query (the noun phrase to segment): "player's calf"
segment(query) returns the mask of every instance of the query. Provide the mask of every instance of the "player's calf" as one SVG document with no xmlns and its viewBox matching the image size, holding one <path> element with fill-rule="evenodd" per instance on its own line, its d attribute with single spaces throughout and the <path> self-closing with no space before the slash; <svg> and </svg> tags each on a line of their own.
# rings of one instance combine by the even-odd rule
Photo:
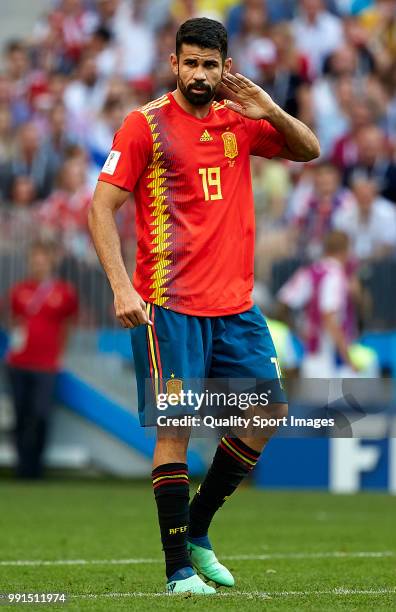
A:
<svg viewBox="0 0 396 612">
<path fill-rule="evenodd" d="M 160 465 L 152 471 L 152 482 L 156 501 L 163 548 L 165 554 L 166 572 L 168 579 L 174 575 L 178 570 L 192 566 L 187 549 L 187 533 L 189 521 L 189 484 L 187 464 L 174 462 Z"/>
<path fill-rule="evenodd" d="M 274 429 L 263 432 L 259 431 L 254 435 L 241 439 L 237 437 L 225 436 L 221 439 L 210 468 L 204 480 L 200 486 L 190 505 L 189 537 L 190 549 L 192 553 L 194 564 L 203 574 L 208 575 L 202 569 L 203 565 L 208 565 L 209 557 L 203 550 L 212 550 L 208 535 L 208 530 L 214 515 L 223 504 L 255 466 L 266 443 L 276 430 Z M 287 416 L 287 404 L 280 403 L 271 405 L 271 414 L 278 416 Z M 225 575 L 224 584 L 234 582 L 227 569 L 229 576 Z M 211 558 L 214 567 L 218 562 L 214 554 Z M 194 546 L 202 549 L 197 552 Z"/>
<path fill-rule="evenodd" d="M 224 436 L 221 440 L 216 452 L 211 466 L 204 480 L 200 486 L 190 505 L 189 536 L 194 543 L 201 544 L 194 538 L 207 538 L 201 541 L 202 545 L 210 546 L 207 536 L 209 526 L 216 511 L 222 506 L 224 502 L 235 490 L 241 482 L 250 472 L 256 464 L 261 453 L 249 447 L 239 439 L 228 436 Z"/>
<path fill-rule="evenodd" d="M 260 423 L 266 422 L 266 426 L 253 427 L 249 430 L 247 432 L 241 431 L 239 436 L 242 442 L 248 447 L 260 453 L 262 453 L 267 443 L 276 432 L 279 426 L 287 419 L 288 413 L 288 403 L 275 403 L 265 407 L 249 409 L 248 414 L 252 423 L 255 415 L 260 417 Z"/>
</svg>

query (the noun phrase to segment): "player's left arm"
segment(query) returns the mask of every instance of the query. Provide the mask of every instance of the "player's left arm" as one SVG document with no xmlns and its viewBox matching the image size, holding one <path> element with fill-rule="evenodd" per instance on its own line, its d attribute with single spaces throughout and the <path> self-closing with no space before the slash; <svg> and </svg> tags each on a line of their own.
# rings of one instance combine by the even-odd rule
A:
<svg viewBox="0 0 396 612">
<path fill-rule="evenodd" d="M 223 84 L 228 91 L 232 93 L 233 100 L 226 100 L 227 107 L 250 119 L 257 120 L 265 119 L 283 136 L 285 143 L 277 156 L 294 161 L 308 162 L 320 156 L 320 146 L 317 138 L 310 128 L 281 109 L 263 89 L 239 73 L 233 75 L 228 73 L 223 76 Z"/>
</svg>

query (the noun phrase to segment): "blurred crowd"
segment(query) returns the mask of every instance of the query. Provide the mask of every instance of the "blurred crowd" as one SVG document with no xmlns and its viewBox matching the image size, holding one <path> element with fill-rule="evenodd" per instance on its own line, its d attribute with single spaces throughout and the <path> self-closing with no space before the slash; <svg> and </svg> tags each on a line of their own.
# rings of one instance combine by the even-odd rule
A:
<svg viewBox="0 0 396 612">
<path fill-rule="evenodd" d="M 35 228 L 60 238 L 68 255 L 93 263 L 95 258 L 87 230 L 87 211 L 98 174 L 110 150 L 113 135 L 128 112 L 176 87 L 167 62 L 179 24 L 187 18 L 203 15 L 221 20 L 227 27 L 234 68 L 262 86 L 282 107 L 308 124 L 320 137 L 322 155 L 318 162 L 306 164 L 252 158 L 252 171 L 257 211 L 257 280 L 267 284 L 275 261 L 293 257 L 305 262 L 318 259 L 322 254 L 324 239 L 329 230 L 343 230 L 349 237 L 352 254 L 358 263 L 393 257 L 396 252 L 396 0 L 54 0 L 47 13 L 43 14 L 26 40 L 11 39 L 5 44 L 0 79 L 0 171 L 1 239 L 3 243 Z M 133 201 L 123 208 L 119 222 L 124 244 L 134 243 Z"/>
</svg>

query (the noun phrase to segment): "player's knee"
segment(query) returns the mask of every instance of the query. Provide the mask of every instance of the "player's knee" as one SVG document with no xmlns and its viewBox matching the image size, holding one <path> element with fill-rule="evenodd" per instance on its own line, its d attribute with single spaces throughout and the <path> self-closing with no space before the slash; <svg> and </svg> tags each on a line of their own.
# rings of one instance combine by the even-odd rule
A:
<svg viewBox="0 0 396 612">
<path fill-rule="evenodd" d="M 184 463 L 186 461 L 186 457 L 189 439 L 189 435 L 185 432 L 186 435 L 181 435 L 181 431 L 175 432 L 169 431 L 165 432 L 162 430 L 158 432 L 155 450 L 154 459 L 155 462 L 165 463 L 174 462 L 180 462 Z"/>
<path fill-rule="evenodd" d="M 279 403 L 275 404 L 271 404 L 266 412 L 266 425 L 261 430 L 262 436 L 257 436 L 264 441 L 269 442 L 267 441 L 273 437 L 280 428 L 288 422 L 286 421 L 288 414 L 288 405 L 285 403 Z"/>
<path fill-rule="evenodd" d="M 185 451 L 188 446 L 188 439 L 184 438 L 175 437 L 175 438 L 172 437 L 168 438 L 158 438 L 156 444 L 156 448 L 162 448 L 160 449 L 170 448 L 174 449 L 178 451 Z"/>
</svg>

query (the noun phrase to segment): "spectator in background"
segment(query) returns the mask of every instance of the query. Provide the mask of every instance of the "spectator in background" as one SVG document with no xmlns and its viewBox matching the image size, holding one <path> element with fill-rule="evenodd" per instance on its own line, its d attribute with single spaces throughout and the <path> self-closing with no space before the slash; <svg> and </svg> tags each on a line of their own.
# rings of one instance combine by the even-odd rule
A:
<svg viewBox="0 0 396 612">
<path fill-rule="evenodd" d="M 14 176 L 13 182 L 11 187 L 10 198 L 11 203 L 0 219 L 1 233 L 1 242 L 3 246 L 7 243 L 20 245 L 28 243 L 31 239 L 35 212 L 38 204 L 36 190 L 34 182 L 30 176 L 24 175 Z"/>
<path fill-rule="evenodd" d="M 317 79 L 312 87 L 313 108 L 316 124 L 317 132 L 321 143 L 322 157 L 328 157 L 338 139 L 347 133 L 349 129 L 349 114 L 357 95 L 356 89 L 357 85 L 357 56 L 355 50 L 349 46 L 342 46 L 333 53 L 328 59 L 326 71 L 323 77 Z"/>
<path fill-rule="evenodd" d="M 265 160 L 254 156 L 251 161 L 252 179 L 256 213 L 256 244 L 255 255 L 256 297 L 258 297 L 258 291 L 266 292 L 262 283 L 267 283 L 274 260 L 294 256 L 296 248 L 296 234 L 293 227 L 285 223 L 286 217 L 286 211 L 287 195 L 290 189 L 290 181 L 287 166 L 276 160 Z"/>
<path fill-rule="evenodd" d="M 308 63 L 307 58 L 298 51 L 295 45 L 294 40 L 290 26 L 286 23 L 279 23 L 271 28 L 270 32 L 270 36 L 276 48 L 276 64 L 271 65 L 272 71 L 271 77 L 272 83 L 267 80 L 263 82 L 264 87 L 282 108 L 294 116 L 298 116 L 299 112 L 298 93 L 303 84 L 308 84 Z"/>
<path fill-rule="evenodd" d="M 40 207 L 38 211 L 38 218 L 44 227 L 51 230 L 62 239 L 67 251 L 78 256 L 86 255 L 90 245 L 87 224 L 88 209 L 92 198 L 92 190 L 87 181 L 87 167 L 84 153 L 80 154 L 77 149 L 74 155 L 66 160 L 60 171 L 58 181 L 58 187 Z"/>
<path fill-rule="evenodd" d="M 101 109 L 103 105 L 106 93 L 104 81 L 99 78 L 95 56 L 92 52 L 86 52 L 82 57 L 76 72 L 76 78 L 66 87 L 64 95 L 64 101 L 71 124 L 73 127 L 73 132 L 78 139 L 83 143 L 87 134 L 87 130 L 93 123 L 97 114 Z"/>
<path fill-rule="evenodd" d="M 156 61 L 154 65 L 152 74 L 153 80 L 153 87 L 155 84 L 155 95 L 159 97 L 161 95 L 173 89 L 175 84 L 174 76 L 169 69 L 169 49 L 171 49 L 175 39 L 177 28 L 175 23 L 173 20 L 169 20 L 157 31 L 156 44 Z"/>
<path fill-rule="evenodd" d="M 306 197 L 299 200 L 299 208 L 295 208 L 292 214 L 292 219 L 297 231 L 299 250 L 299 255 L 313 259 L 321 256 L 324 237 L 332 228 L 334 223 L 334 218 L 338 210 L 348 210 L 352 202 L 351 194 L 341 186 L 340 173 L 334 165 L 328 162 L 323 162 L 314 168 L 313 186 L 312 190 L 306 193 Z"/>
<path fill-rule="evenodd" d="M 144 4 L 142 8 L 142 11 L 145 23 L 149 26 L 151 30 L 156 32 L 160 29 L 166 24 L 169 19 L 170 0 L 156 0 L 155 6 L 155 10 L 153 10 L 153 6 L 151 0 L 144 0 Z M 223 0 L 218 0 L 222 2 Z M 226 2 L 229 0 L 224 0 Z M 217 0 L 214 0 L 215 3 Z"/>
<path fill-rule="evenodd" d="M 302 84 L 307 82 L 308 66 L 306 59 L 296 50 L 293 37 L 289 25 L 283 22 L 272 27 L 267 26 L 265 13 L 260 9 L 249 8 L 244 13 L 245 19 L 242 33 L 234 39 L 234 47 L 232 53 L 239 70 L 255 81 L 285 110 L 295 116 L 298 114 L 298 90 Z"/>
<path fill-rule="evenodd" d="M 43 455 L 46 445 L 50 420 L 53 408 L 55 379 L 66 344 L 68 329 L 77 312 L 78 303 L 76 294 L 72 286 L 56 278 L 55 274 L 56 254 L 53 244 L 38 242 L 33 244 L 29 256 L 29 275 L 27 279 L 13 286 L 10 293 L 10 308 L 12 320 L 10 347 L 7 357 L 8 371 L 15 414 L 15 439 L 17 454 L 16 475 L 21 478 L 35 479 L 43 477 Z"/>
<path fill-rule="evenodd" d="M 36 201 L 36 193 L 35 186 L 34 182 L 31 177 L 24 175 L 20 175 L 15 177 L 11 189 L 11 200 L 14 207 L 21 210 L 28 209 L 33 206 Z"/>
<path fill-rule="evenodd" d="M 123 77 L 128 81 L 132 81 L 144 78 L 149 77 L 153 68 L 155 60 L 154 54 L 155 46 L 155 39 L 154 34 L 145 21 L 145 9 L 147 2 L 140 0 L 136 0 L 133 3 L 128 5 L 129 11 L 125 20 L 123 20 L 117 34 L 117 41 L 121 48 L 122 53 L 120 70 Z"/>
<path fill-rule="evenodd" d="M 357 173 L 352 178 L 352 189 L 355 200 L 352 206 L 347 209 L 337 211 L 334 217 L 334 226 L 348 234 L 350 238 L 354 255 L 360 260 L 365 260 L 387 256 L 396 252 L 396 208 L 391 202 L 379 196 L 376 182 L 373 178 L 369 178 L 364 174 Z"/>
<path fill-rule="evenodd" d="M 374 4 L 365 11 L 360 14 L 359 19 L 362 26 L 367 32 L 371 42 L 372 47 L 376 49 L 377 59 L 380 65 L 381 70 L 385 71 L 390 68 L 396 61 L 396 0 L 377 0 Z"/>
<path fill-rule="evenodd" d="M 246 13 L 251 10 L 256 11 L 262 11 L 266 18 L 267 16 L 267 4 L 266 0 L 242 0 L 229 10 L 227 17 L 227 24 L 226 26 L 230 42 L 232 48 L 233 38 L 239 36 L 242 32 L 245 26 L 246 20 Z"/>
<path fill-rule="evenodd" d="M 101 115 L 95 123 L 92 130 L 88 136 L 87 141 L 88 152 L 90 156 L 92 165 L 96 167 L 91 170 L 98 175 L 107 158 L 113 140 L 113 136 L 120 127 L 124 119 L 127 114 L 127 110 L 120 101 L 111 98 L 106 101 Z"/>
<path fill-rule="evenodd" d="M 257 6 L 267 13 L 270 23 L 273 24 L 291 20 L 294 16 L 296 5 L 295 0 L 243 0 L 237 3 L 228 11 L 227 20 L 227 29 L 230 39 L 234 36 L 240 34 L 242 27 L 245 12 L 248 7 L 253 5 Z"/>
<path fill-rule="evenodd" d="M 95 18 L 93 14 L 86 10 L 82 0 L 61 0 L 55 8 L 46 17 L 37 24 L 34 33 L 35 41 L 40 45 L 54 50 L 57 57 L 55 63 L 56 68 L 65 73 L 70 73 L 75 65 L 79 60 L 92 30 Z"/>
<path fill-rule="evenodd" d="M 30 241 L 34 230 L 34 217 L 37 206 L 37 195 L 35 185 L 33 180 L 30 176 L 21 174 L 14 177 L 10 187 L 9 196 L 7 202 L 7 206 L 0 207 L 0 240 L 1 250 L 6 253 L 8 248 L 22 249 L 22 245 Z M 11 265 L 9 272 L 12 275 L 16 272 Z"/>
<path fill-rule="evenodd" d="M 255 81 L 260 78 L 260 67 L 271 66 L 276 60 L 276 49 L 273 42 L 269 39 L 269 27 L 267 14 L 265 8 L 265 4 L 260 0 L 250 0 L 245 3 L 244 10 L 242 14 L 242 21 L 239 33 L 230 39 L 230 53 L 235 63 L 235 70 L 239 71 L 251 79 Z"/>
<path fill-rule="evenodd" d="M 136 98 L 137 95 L 136 90 L 136 85 L 134 86 L 118 76 L 115 76 L 107 80 L 105 93 L 106 93 L 101 109 L 102 110 L 105 104 L 111 101 L 113 102 L 117 102 L 125 107 L 127 111 L 135 108 L 135 103 L 138 107 L 139 103 Z"/>
<path fill-rule="evenodd" d="M 378 126 L 372 125 L 360 129 L 357 135 L 356 141 L 357 145 L 357 158 L 356 162 L 350 165 L 345 169 L 344 180 L 347 185 L 350 182 L 352 175 L 361 174 L 365 174 L 376 181 L 380 193 L 383 197 L 396 203 L 396 166 L 391 158 L 388 144 L 384 133 Z"/>
<path fill-rule="evenodd" d="M 117 37 L 119 30 L 123 28 L 123 22 L 127 17 L 127 7 L 123 1 L 119 0 L 96 0 L 96 9 L 97 11 L 95 24 L 95 28 L 102 27 L 106 28 L 115 37 Z"/>
<path fill-rule="evenodd" d="M 66 110 L 64 104 L 60 102 L 52 105 L 48 115 L 48 122 L 47 129 L 48 133 L 43 143 L 43 147 L 51 161 L 52 165 L 52 172 L 54 177 L 58 173 L 59 169 L 64 161 L 70 148 L 76 144 L 75 140 L 72 136 L 68 123 Z"/>
<path fill-rule="evenodd" d="M 15 150 L 10 163 L 8 176 L 6 177 L 8 194 L 10 189 L 11 184 L 15 176 L 26 175 L 30 177 L 34 183 L 36 193 L 39 199 L 47 197 L 51 190 L 53 185 L 54 175 L 53 162 L 50 151 L 46 148 L 41 140 L 37 125 L 31 121 L 21 125 L 17 134 L 16 145 Z"/>
<path fill-rule="evenodd" d="M 292 276 L 280 290 L 277 297 L 280 303 L 292 310 L 302 310 L 301 332 L 305 345 L 305 353 L 302 364 L 301 373 L 306 378 L 354 377 L 359 370 L 362 376 L 372 376 L 377 374 L 377 363 L 373 354 L 362 347 L 357 348 L 353 345 L 355 326 L 350 316 L 351 312 L 349 306 L 357 280 L 347 272 L 347 264 L 349 257 L 349 238 L 344 232 L 332 231 L 326 236 L 324 244 L 324 254 L 321 259 L 307 267 L 301 268 Z"/>
<path fill-rule="evenodd" d="M 342 171 L 347 167 L 355 165 L 358 158 L 358 149 L 357 138 L 358 134 L 362 128 L 367 127 L 373 122 L 375 115 L 373 106 L 368 99 L 360 98 L 355 98 L 353 104 L 350 108 L 348 113 L 349 127 L 348 131 L 335 141 L 331 155 L 332 162 Z"/>
<path fill-rule="evenodd" d="M 11 161 L 14 153 L 14 136 L 12 126 L 10 108 L 4 103 L 0 105 L 0 202 L 5 201 L 8 194 L 7 192 L 9 187 L 8 183 L 10 174 Z"/>
<path fill-rule="evenodd" d="M 351 16 L 344 19 L 344 33 L 346 44 L 355 50 L 357 59 L 357 72 L 362 76 L 372 73 L 376 67 L 376 59 L 374 51 L 371 47 L 369 33 L 362 27 L 358 18 Z"/>
<path fill-rule="evenodd" d="M 342 45 L 344 38 L 342 24 L 340 19 L 326 11 L 324 2 L 321 0 L 301 0 L 300 4 L 301 10 L 299 16 L 293 20 L 293 29 L 297 47 L 301 52 L 309 58 L 310 68 L 310 76 L 313 78 L 321 73 L 325 59 L 338 48 Z"/>
<path fill-rule="evenodd" d="M 48 73 L 48 88 L 49 108 L 55 105 L 60 104 L 64 105 L 64 96 L 66 88 L 68 84 L 68 77 L 60 72 L 53 71 Z"/>
<path fill-rule="evenodd" d="M 6 46 L 4 52 L 5 73 L 10 99 L 10 109 L 12 116 L 12 121 L 14 125 L 25 122 L 30 118 L 29 95 L 30 82 L 32 73 L 31 71 L 32 67 L 26 46 L 22 41 L 16 40 L 11 40 Z"/>
<path fill-rule="evenodd" d="M 100 78 L 107 78 L 120 73 L 120 64 L 122 56 L 121 51 L 114 42 L 111 32 L 106 27 L 102 26 L 94 31 L 89 42 L 89 49 L 95 57 L 97 73 Z"/>
</svg>

